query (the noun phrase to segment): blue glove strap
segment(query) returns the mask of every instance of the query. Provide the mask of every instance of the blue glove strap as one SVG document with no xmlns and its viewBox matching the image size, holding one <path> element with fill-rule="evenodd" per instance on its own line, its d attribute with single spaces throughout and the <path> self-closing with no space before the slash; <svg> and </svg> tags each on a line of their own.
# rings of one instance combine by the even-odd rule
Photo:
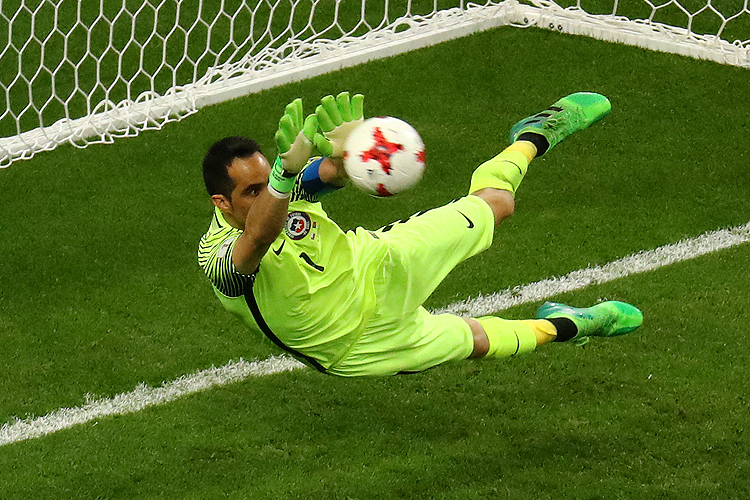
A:
<svg viewBox="0 0 750 500">
<path fill-rule="evenodd" d="M 311 161 L 302 173 L 301 184 L 306 193 L 319 197 L 341 188 L 341 186 L 326 183 L 320 179 L 319 170 L 321 163 L 326 158 L 320 157 Z"/>
</svg>

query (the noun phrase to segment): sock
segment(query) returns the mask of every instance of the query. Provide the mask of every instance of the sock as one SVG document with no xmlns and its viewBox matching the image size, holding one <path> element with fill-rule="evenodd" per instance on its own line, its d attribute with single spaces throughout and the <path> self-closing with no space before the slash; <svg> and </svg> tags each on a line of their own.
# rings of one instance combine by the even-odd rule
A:
<svg viewBox="0 0 750 500">
<path fill-rule="evenodd" d="M 535 334 L 538 346 L 540 339 L 544 339 L 545 341 L 549 341 L 551 337 L 557 338 L 558 332 L 554 324 L 549 321 L 542 319 L 534 319 L 530 320 L 520 320 L 529 326 Z"/>
<path fill-rule="evenodd" d="M 559 317 L 557 318 L 547 318 L 547 321 L 553 324 L 557 331 L 557 336 L 554 341 L 557 342 L 564 342 L 573 338 L 577 335 L 578 331 L 577 327 L 573 321 L 568 318 Z"/>
<path fill-rule="evenodd" d="M 535 133 L 530 132 L 526 132 L 519 135 L 514 142 L 521 140 L 528 141 L 534 144 L 537 148 L 537 156 L 542 156 L 546 152 L 549 147 L 549 142 L 543 135 Z"/>
<path fill-rule="evenodd" d="M 510 191 L 515 196 L 516 191 L 527 171 L 529 162 L 525 155 L 518 151 L 504 151 L 479 166 L 473 173 L 469 193 L 473 193 L 484 188 L 492 188 Z"/>
<path fill-rule="evenodd" d="M 537 346 L 536 335 L 532 327 L 529 323 L 523 321 L 507 320 L 493 316 L 485 316 L 487 317 L 475 318 L 483 328 L 489 340 L 489 349 L 486 357 L 504 358 L 533 351 Z"/>
</svg>

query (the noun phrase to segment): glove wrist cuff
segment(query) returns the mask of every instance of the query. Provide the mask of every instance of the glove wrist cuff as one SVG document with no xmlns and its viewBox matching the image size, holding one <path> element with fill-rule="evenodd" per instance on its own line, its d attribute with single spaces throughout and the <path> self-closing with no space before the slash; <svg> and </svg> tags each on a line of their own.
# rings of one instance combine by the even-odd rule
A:
<svg viewBox="0 0 750 500">
<path fill-rule="evenodd" d="M 297 175 L 297 173 L 292 174 L 283 169 L 281 158 L 277 157 L 273 164 L 269 178 L 269 191 L 275 196 L 280 198 L 289 196 L 294 187 Z M 286 195 L 284 196 L 276 196 L 279 195 Z"/>
</svg>

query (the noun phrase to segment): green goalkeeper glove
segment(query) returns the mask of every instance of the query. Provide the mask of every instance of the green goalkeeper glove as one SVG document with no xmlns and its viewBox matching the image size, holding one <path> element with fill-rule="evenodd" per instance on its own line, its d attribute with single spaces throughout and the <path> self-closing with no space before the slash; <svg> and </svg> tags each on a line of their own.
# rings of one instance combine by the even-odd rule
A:
<svg viewBox="0 0 750 500">
<path fill-rule="evenodd" d="M 319 150 L 324 156 L 333 157 L 343 157 L 345 141 L 351 132 L 363 121 L 363 105 L 364 95 L 356 94 L 350 99 L 349 92 L 342 92 L 335 98 L 331 95 L 324 97 L 315 111 L 322 134 L 316 134 L 314 141 Z"/>
<path fill-rule="evenodd" d="M 271 193 L 278 197 L 287 197 L 293 188 L 296 176 L 308 161 L 312 150 L 314 137 L 318 127 L 317 117 L 313 113 L 303 120 L 303 109 L 302 100 L 298 98 L 286 106 L 285 111 L 279 122 L 279 127 L 274 136 L 277 147 L 278 155 L 274 163 L 269 180 L 269 186 L 273 189 Z"/>
</svg>

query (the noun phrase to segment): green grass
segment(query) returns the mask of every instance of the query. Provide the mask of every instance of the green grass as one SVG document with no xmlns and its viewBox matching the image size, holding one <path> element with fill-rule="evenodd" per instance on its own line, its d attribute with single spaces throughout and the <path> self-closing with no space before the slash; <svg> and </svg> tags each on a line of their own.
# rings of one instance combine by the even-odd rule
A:
<svg viewBox="0 0 750 500">
<path fill-rule="evenodd" d="M 107 419 L 34 441 L 6 447 L 0 457 L 0 467 L 14 472 L 7 485 L 7 499 L 31 482 L 38 497 L 163 498 L 473 498 L 745 498 L 749 491 L 744 478 L 750 470 L 745 432 L 748 403 L 742 389 L 750 356 L 742 346 L 746 333 L 747 301 L 726 290 L 740 290 L 750 274 L 740 263 L 750 258 L 750 249 L 743 247 L 564 297 L 573 300 L 594 300 L 600 295 L 629 294 L 643 306 L 648 319 L 641 333 L 583 348 L 555 345 L 522 359 L 449 365 L 418 376 L 368 380 L 336 379 L 308 371 L 253 380 L 195 396 L 132 416 Z M 701 302 L 715 304 L 707 319 Z M 511 313 L 530 314 L 531 305 Z"/>
<path fill-rule="evenodd" d="M 253 337 L 218 305 L 195 260 L 197 241 L 209 222 L 210 206 L 201 184 L 199 165 L 205 149 L 219 137 L 240 133 L 256 137 L 270 157 L 275 153 L 271 137 L 284 104 L 301 95 L 310 107 L 323 95 L 348 89 L 366 94 L 366 114 L 400 116 L 415 125 L 427 143 L 429 168 L 423 181 L 412 193 L 389 200 L 372 199 L 350 188 L 331 195 L 324 206 L 343 227 L 375 227 L 465 194 L 472 168 L 505 146 L 511 124 L 572 91 L 595 90 L 610 97 L 614 110 L 602 123 L 560 145 L 549 156 L 534 162 L 517 198 L 517 213 L 497 231 L 494 248 L 458 267 L 428 301 L 429 308 L 568 272 L 750 220 L 747 111 L 742 99 L 750 90 L 746 70 L 542 31 L 504 28 L 213 106 L 161 131 L 81 150 L 66 146 L 0 171 L 0 343 L 0 422 L 85 403 L 87 393 L 96 398 L 129 391 L 141 381 L 151 385 L 234 359 L 263 359 L 277 350 Z M 604 298 L 630 301 L 643 309 L 646 324 L 635 334 L 587 346 L 551 345 L 518 360 L 452 364 L 413 376 L 370 380 L 341 380 L 307 370 L 246 381 L 128 416 L 106 418 L 45 437 L 0 447 L 0 498 L 489 498 L 748 498 L 747 381 L 749 375 L 748 245 L 558 297 L 580 306 Z M 503 313 L 514 318 L 530 317 L 539 304 L 527 304 Z"/>
</svg>

